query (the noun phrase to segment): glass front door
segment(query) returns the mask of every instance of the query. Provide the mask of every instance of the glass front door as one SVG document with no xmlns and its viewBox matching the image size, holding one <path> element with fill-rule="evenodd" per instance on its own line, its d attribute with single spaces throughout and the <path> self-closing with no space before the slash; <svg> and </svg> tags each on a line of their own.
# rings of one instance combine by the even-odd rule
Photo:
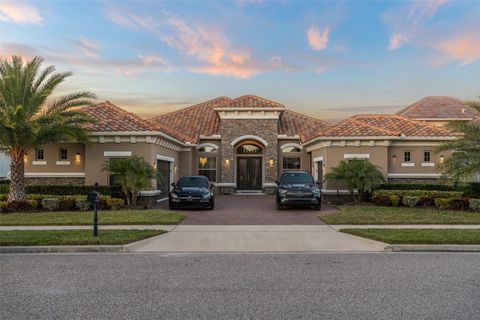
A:
<svg viewBox="0 0 480 320">
<path fill-rule="evenodd" d="M 237 157 L 237 190 L 262 190 L 262 176 L 261 157 Z"/>
</svg>

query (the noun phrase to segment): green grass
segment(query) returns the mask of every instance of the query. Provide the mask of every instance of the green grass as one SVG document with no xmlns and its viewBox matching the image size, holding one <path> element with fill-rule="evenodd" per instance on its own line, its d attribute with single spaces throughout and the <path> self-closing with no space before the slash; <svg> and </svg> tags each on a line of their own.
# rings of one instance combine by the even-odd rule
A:
<svg viewBox="0 0 480 320">
<path fill-rule="evenodd" d="M 363 206 L 341 206 L 338 212 L 321 215 L 320 218 L 328 224 L 353 224 L 357 225 L 366 224 L 454 224 L 480 224 L 480 212 L 468 212 L 430 209 L 399 207 Z"/>
<path fill-rule="evenodd" d="M 81 212 L 71 211 L 73 212 L 62 212 L 20 213 L 0 214 L 0 225 L 4 226 L 25 225 L 90 225 L 93 221 L 93 211 Z M 100 225 L 141 224 L 177 224 L 181 222 L 185 216 L 171 211 L 159 210 L 127 210 L 123 211 L 100 211 L 98 214 Z"/>
<path fill-rule="evenodd" d="M 93 237 L 91 230 L 19 230 L 14 231 L 0 231 L 0 246 L 31 246 L 54 245 L 118 245 L 130 243 L 165 233 L 165 231 L 159 230 L 99 230 L 99 236 Z"/>
<path fill-rule="evenodd" d="M 346 233 L 371 239 L 392 244 L 456 244 L 467 245 L 480 244 L 480 229 L 343 229 L 339 231 Z"/>
</svg>

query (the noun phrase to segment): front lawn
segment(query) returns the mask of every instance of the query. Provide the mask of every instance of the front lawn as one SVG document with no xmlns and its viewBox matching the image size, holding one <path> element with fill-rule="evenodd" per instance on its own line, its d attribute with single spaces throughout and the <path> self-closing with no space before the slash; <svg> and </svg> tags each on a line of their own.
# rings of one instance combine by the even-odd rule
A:
<svg viewBox="0 0 480 320">
<path fill-rule="evenodd" d="M 480 224 L 480 212 L 456 211 L 417 208 L 399 207 L 363 206 L 341 206 L 338 212 L 320 215 L 320 219 L 329 224 L 353 224 L 357 225 L 368 224 L 456 224 Z"/>
<path fill-rule="evenodd" d="M 32 225 L 91 225 L 93 221 L 93 211 L 84 212 L 72 211 L 70 212 L 60 212 L 18 213 L 0 214 L 0 225 L 5 226 L 10 226 L 21 225 L 25 226 Z M 100 211 L 98 214 L 100 225 L 126 225 L 130 224 L 134 225 L 145 224 L 179 224 L 186 216 L 170 211 L 160 210 L 125 210 L 123 211 Z"/>
<path fill-rule="evenodd" d="M 469 245 L 480 244 L 480 229 L 343 229 L 339 231 L 346 233 L 371 239 L 392 244 L 452 244 Z"/>
<path fill-rule="evenodd" d="M 33 231 L 29 230 L 0 231 L 0 246 L 32 246 L 55 245 L 119 245 L 133 242 L 165 233 L 165 231 L 159 230 L 99 230 L 99 236 L 93 237 L 91 230 L 37 230 Z"/>
</svg>

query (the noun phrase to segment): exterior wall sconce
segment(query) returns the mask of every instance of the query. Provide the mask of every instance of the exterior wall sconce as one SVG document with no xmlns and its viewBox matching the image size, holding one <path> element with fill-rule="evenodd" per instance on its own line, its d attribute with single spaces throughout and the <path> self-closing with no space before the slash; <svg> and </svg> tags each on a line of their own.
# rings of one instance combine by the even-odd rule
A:
<svg viewBox="0 0 480 320">
<path fill-rule="evenodd" d="M 203 167 L 204 167 L 208 160 L 206 157 L 201 157 L 199 158 L 199 162 L 202 168 Z"/>
<path fill-rule="evenodd" d="M 24 163 L 28 163 L 28 155 L 25 155 L 24 158 Z"/>
<path fill-rule="evenodd" d="M 272 167 L 274 166 L 274 161 L 275 160 L 271 159 L 269 161 L 269 166 Z"/>
<path fill-rule="evenodd" d="M 156 169 L 157 169 L 157 164 L 156 160 L 153 164 L 153 168 Z"/>
<path fill-rule="evenodd" d="M 177 170 L 177 165 L 174 165 L 174 171 L 176 174 Z"/>
<path fill-rule="evenodd" d="M 228 169 L 230 165 L 230 160 L 229 159 L 225 159 L 225 165 Z"/>
<path fill-rule="evenodd" d="M 77 163 L 81 161 L 81 156 L 79 152 L 78 151 L 75 155 L 75 160 Z"/>
<path fill-rule="evenodd" d="M 445 159 L 446 158 L 442 155 L 441 154 L 439 161 L 439 163 L 443 164 Z"/>
<path fill-rule="evenodd" d="M 397 156 L 395 155 L 393 155 L 392 160 L 393 164 L 396 164 L 397 162 Z"/>
</svg>

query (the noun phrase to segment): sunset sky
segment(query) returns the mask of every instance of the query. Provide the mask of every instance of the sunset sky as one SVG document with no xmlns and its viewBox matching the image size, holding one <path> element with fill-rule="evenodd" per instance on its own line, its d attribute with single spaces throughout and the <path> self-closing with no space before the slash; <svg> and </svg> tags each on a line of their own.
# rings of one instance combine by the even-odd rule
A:
<svg viewBox="0 0 480 320">
<path fill-rule="evenodd" d="M 107 100 L 141 115 L 159 114 L 220 96 L 236 97 L 245 94 L 254 94 L 283 103 L 291 109 L 325 119 L 339 119 L 354 113 L 388 113 L 430 95 L 448 95 L 463 99 L 472 99 L 480 96 L 480 1 L 359 2 L 237 1 L 32 1 L 28 2 L 0 0 L 0 57 L 20 55 L 26 58 L 41 56 L 60 71 L 72 70 L 75 74 L 61 87 L 61 93 L 80 89 L 96 92 L 100 101 Z"/>
</svg>

